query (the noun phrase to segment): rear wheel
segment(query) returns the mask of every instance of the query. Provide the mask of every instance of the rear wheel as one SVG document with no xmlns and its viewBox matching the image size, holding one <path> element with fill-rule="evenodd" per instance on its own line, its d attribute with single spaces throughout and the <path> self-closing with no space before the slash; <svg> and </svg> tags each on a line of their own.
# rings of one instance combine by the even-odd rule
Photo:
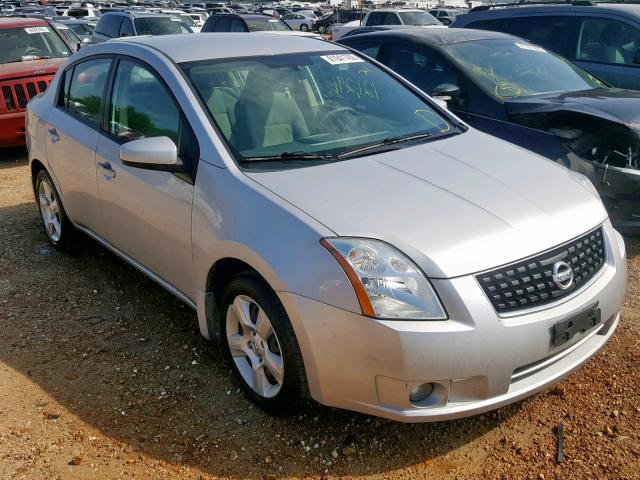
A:
<svg viewBox="0 0 640 480">
<path fill-rule="evenodd" d="M 243 389 L 252 401 L 265 410 L 275 414 L 287 414 L 295 412 L 306 403 L 309 396 L 302 356 L 294 332 L 284 308 L 275 294 L 256 275 L 245 273 L 233 279 L 226 288 L 221 301 L 221 333 L 222 343 Z"/>
<path fill-rule="evenodd" d="M 71 237 L 73 234 L 73 227 L 67 216 L 60 199 L 59 195 L 49 174 L 45 170 L 41 170 L 37 173 L 35 188 L 41 219 L 48 238 L 54 247 L 62 251 L 68 251 L 71 247 Z"/>
</svg>

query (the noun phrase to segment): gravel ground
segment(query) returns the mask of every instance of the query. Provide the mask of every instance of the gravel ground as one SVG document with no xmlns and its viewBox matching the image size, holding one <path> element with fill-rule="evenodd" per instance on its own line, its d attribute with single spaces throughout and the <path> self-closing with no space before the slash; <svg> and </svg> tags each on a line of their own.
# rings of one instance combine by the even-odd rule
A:
<svg viewBox="0 0 640 480">
<path fill-rule="evenodd" d="M 55 479 L 133 478 L 182 479 L 232 478 L 237 479 L 291 478 L 487 478 L 522 479 L 585 478 L 640 479 L 640 241 L 628 238 L 629 282 L 621 325 L 607 347 L 585 367 L 556 386 L 522 402 L 483 416 L 436 424 L 406 425 L 314 405 L 302 416 L 285 419 L 272 418 L 252 407 L 239 391 L 219 350 L 199 337 L 195 313 L 100 246 L 86 239 L 73 256 L 63 256 L 48 246 L 33 200 L 24 151 L 0 152 L 0 478 Z M 557 465 L 555 425 L 565 424 L 565 461 Z"/>
</svg>

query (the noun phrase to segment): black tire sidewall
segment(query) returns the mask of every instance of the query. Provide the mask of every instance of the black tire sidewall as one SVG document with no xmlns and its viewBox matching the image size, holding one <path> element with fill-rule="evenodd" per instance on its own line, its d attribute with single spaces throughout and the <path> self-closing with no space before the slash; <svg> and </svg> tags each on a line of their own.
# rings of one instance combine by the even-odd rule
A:
<svg viewBox="0 0 640 480">
<path fill-rule="evenodd" d="M 294 413 L 305 403 L 308 397 L 308 389 L 300 349 L 287 314 L 283 306 L 275 294 L 257 275 L 249 274 L 241 274 L 233 279 L 226 287 L 222 296 L 220 312 L 220 328 L 221 342 L 227 358 L 243 390 L 252 401 L 264 410 L 277 415 L 284 415 Z M 228 309 L 238 295 L 245 295 L 254 300 L 269 318 L 280 345 L 284 366 L 284 378 L 282 386 L 278 394 L 271 398 L 266 398 L 259 395 L 244 381 L 233 360 L 227 340 L 226 321 Z"/>
</svg>

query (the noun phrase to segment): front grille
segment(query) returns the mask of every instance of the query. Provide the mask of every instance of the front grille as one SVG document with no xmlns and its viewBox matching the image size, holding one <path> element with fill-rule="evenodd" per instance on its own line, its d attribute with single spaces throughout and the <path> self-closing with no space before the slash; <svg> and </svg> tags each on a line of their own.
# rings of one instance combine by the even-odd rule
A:
<svg viewBox="0 0 640 480">
<path fill-rule="evenodd" d="M 29 100 L 30 100 L 38 94 L 45 91 L 50 81 L 51 77 L 39 80 L 23 80 L 9 81 L 2 85 L 2 97 L 4 101 L 4 105 L 0 105 L 1 110 L 3 106 L 7 111 L 17 111 L 24 110 Z"/>
<path fill-rule="evenodd" d="M 605 262 L 605 248 L 601 227 L 572 241 L 541 254 L 486 272 L 475 276 L 487 296 L 498 313 L 510 313 L 518 310 L 536 307 L 556 301 L 578 290 L 599 272 Z M 558 287 L 553 280 L 553 265 L 559 261 L 563 261 L 569 265 L 573 271 L 573 284 L 565 290 Z"/>
</svg>

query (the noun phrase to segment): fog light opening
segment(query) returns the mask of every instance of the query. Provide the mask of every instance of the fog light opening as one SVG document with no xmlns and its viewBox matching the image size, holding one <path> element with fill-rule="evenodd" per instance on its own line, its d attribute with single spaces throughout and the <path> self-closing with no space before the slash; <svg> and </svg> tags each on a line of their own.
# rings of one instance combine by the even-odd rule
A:
<svg viewBox="0 0 640 480">
<path fill-rule="evenodd" d="M 420 385 L 419 385 L 412 389 L 409 396 L 409 400 L 412 404 L 417 405 L 424 404 L 434 391 L 436 386 L 432 383 L 425 383 Z"/>
</svg>

